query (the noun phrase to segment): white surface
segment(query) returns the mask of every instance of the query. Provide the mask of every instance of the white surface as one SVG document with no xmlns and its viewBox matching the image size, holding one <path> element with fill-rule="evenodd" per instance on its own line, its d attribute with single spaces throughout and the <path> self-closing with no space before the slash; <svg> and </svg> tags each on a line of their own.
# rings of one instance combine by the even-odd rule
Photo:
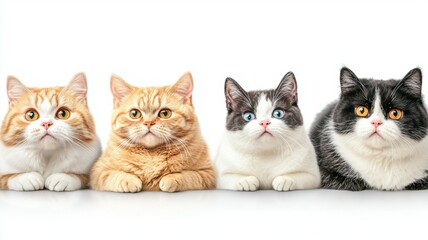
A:
<svg viewBox="0 0 428 240">
<path fill-rule="evenodd" d="M 293 1 L 179 1 L 62 1 L 46 0 L 40 1 L 0 0 L 0 83 L 0 115 L 3 116 L 7 108 L 5 81 L 7 75 L 13 74 L 29 86 L 65 85 L 78 71 L 85 71 L 89 81 L 89 103 L 94 116 L 99 134 L 104 144 L 109 134 L 112 99 L 109 89 L 109 78 L 113 71 L 132 84 L 141 86 L 171 84 L 188 70 L 193 72 L 195 83 L 194 103 L 201 122 L 203 132 L 214 154 L 224 126 L 226 110 L 224 104 L 223 87 L 225 76 L 233 77 L 246 89 L 275 88 L 286 71 L 294 71 L 298 82 L 300 105 L 308 128 L 316 113 L 339 95 L 339 69 L 344 65 L 349 66 L 359 77 L 400 78 L 416 65 L 428 70 L 428 35 L 426 30 L 428 1 Z M 428 214 L 427 191 L 390 193 L 382 192 L 353 193 L 317 190 L 291 193 L 260 192 L 254 193 L 212 192 L 118 194 L 85 192 L 65 193 L 37 192 L 33 193 L 0 192 L 0 239 L 20 239 L 33 237 L 39 239 L 76 239 L 93 237 L 99 239 L 124 239 L 131 236 L 147 239 L 181 236 L 204 238 L 248 238 L 271 239 L 294 239 L 305 236 L 359 239 L 363 236 L 386 238 L 408 238 L 422 236 Z M 428 90 L 424 83 L 424 94 Z"/>
</svg>

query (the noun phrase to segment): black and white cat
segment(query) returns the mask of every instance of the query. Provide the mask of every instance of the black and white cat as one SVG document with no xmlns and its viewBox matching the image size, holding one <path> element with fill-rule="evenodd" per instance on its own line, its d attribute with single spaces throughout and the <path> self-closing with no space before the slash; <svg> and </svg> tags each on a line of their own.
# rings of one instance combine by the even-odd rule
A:
<svg viewBox="0 0 428 240">
<path fill-rule="evenodd" d="M 320 184 L 320 174 L 316 159 L 315 151 L 303 125 L 303 119 L 297 103 L 297 84 L 293 73 L 289 72 L 284 77 L 277 88 L 270 90 L 246 92 L 237 82 L 230 78 L 226 79 L 225 86 L 226 104 L 228 113 L 226 124 L 226 130 L 220 146 L 216 160 L 218 188 L 223 189 L 246 191 L 254 191 L 260 189 L 274 189 L 278 191 L 286 191 L 300 189 L 318 188 Z"/>
<path fill-rule="evenodd" d="M 343 67 L 340 74 L 341 94 L 339 100 L 327 106 L 317 117 L 312 127 L 310 135 L 315 147 L 322 177 L 322 188 L 350 190 L 357 191 L 367 189 L 389 190 L 418 189 L 428 189 L 428 136 L 428 115 L 421 95 L 422 79 L 421 69 L 416 68 L 412 70 L 401 80 L 383 80 L 359 79 L 350 69 Z"/>
</svg>

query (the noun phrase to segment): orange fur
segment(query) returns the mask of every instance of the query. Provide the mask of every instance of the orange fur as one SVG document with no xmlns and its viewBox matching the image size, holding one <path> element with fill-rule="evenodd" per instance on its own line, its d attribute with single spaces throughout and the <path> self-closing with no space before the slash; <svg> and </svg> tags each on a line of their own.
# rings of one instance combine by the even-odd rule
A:
<svg viewBox="0 0 428 240">
<path fill-rule="evenodd" d="M 94 121 L 87 105 L 86 97 L 82 98 L 74 92 L 66 87 L 36 88 L 31 88 L 25 87 L 16 77 L 8 76 L 8 82 L 14 82 L 15 85 L 21 85 L 23 89 L 19 96 L 9 95 L 9 108 L 7 113 L 4 118 L 0 131 L 0 141 L 7 147 L 12 147 L 25 143 L 24 131 L 30 123 L 24 119 L 25 112 L 31 109 L 36 109 L 40 107 L 42 103 L 46 100 L 54 107 L 64 107 L 71 110 L 72 115 L 69 119 L 65 120 L 74 130 L 75 134 L 74 138 L 82 145 L 93 141 L 96 137 Z M 8 174 L 0 175 L 0 189 L 8 189 L 8 180 L 14 177 L 18 176 L 23 173 Z M 81 174 L 69 173 L 79 178 L 83 187 L 88 187 L 89 175 Z"/>
<path fill-rule="evenodd" d="M 83 174 L 69 173 L 69 175 L 74 176 L 78 178 L 79 178 L 79 179 L 81 183 L 81 187 L 82 189 L 90 187 L 88 186 L 89 184 L 89 175 L 87 174 Z"/>
<path fill-rule="evenodd" d="M 4 175 L 0 175 L 0 190 L 7 190 L 8 188 L 8 183 L 9 179 L 13 178 L 20 175 L 21 174 L 6 174 Z"/>
<path fill-rule="evenodd" d="M 208 148 L 200 133 L 199 124 L 192 105 L 191 99 L 192 81 L 190 73 L 186 73 L 174 86 L 138 88 L 131 86 L 116 76 L 112 76 L 112 89 L 115 106 L 112 118 L 112 131 L 108 145 L 101 157 L 95 164 L 91 172 L 90 186 L 95 190 L 121 192 L 137 192 L 143 190 L 160 190 L 170 192 L 189 190 L 215 189 L 215 172 L 209 156 Z M 157 135 L 162 135 L 162 137 L 153 138 L 155 143 L 147 143 L 144 136 L 141 136 L 141 130 L 147 122 L 153 122 L 158 129 Z M 142 119 L 134 120 L 129 117 L 130 109 L 138 109 L 144 112 Z M 157 113 L 164 108 L 172 109 L 173 115 L 168 119 L 161 119 Z"/>
</svg>

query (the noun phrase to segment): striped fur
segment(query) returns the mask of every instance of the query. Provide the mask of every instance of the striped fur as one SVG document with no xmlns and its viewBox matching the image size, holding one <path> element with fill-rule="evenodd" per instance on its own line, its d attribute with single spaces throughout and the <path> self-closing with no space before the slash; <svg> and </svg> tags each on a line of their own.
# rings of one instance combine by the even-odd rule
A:
<svg viewBox="0 0 428 240">
<path fill-rule="evenodd" d="M 14 77 L 8 77 L 9 110 L 4 119 L 0 132 L 0 188 L 16 190 L 37 190 L 45 187 L 53 191 L 75 190 L 87 186 L 88 178 L 81 176 L 87 175 L 93 163 L 101 153 L 100 143 L 96 135 L 94 122 L 87 105 L 86 93 L 87 89 L 85 74 L 81 73 L 76 75 L 68 85 L 64 87 L 40 88 L 28 88 Z M 70 112 L 69 119 L 59 119 L 57 112 L 64 108 Z M 27 120 L 25 116 L 29 110 L 37 112 L 39 119 Z M 49 128 L 43 127 L 49 122 Z"/>
<path fill-rule="evenodd" d="M 199 128 L 199 124 L 192 105 L 191 95 L 193 84 L 191 74 L 186 72 L 174 86 L 137 88 L 132 86 L 113 74 L 111 81 L 111 85 L 115 106 L 112 118 L 112 131 L 107 148 L 92 169 L 90 184 L 93 189 L 102 191 L 125 192 L 136 192 L 144 190 L 160 190 L 170 192 L 197 189 L 210 189 L 215 188 L 215 175 L 206 143 L 202 138 Z M 158 116 L 161 109 L 169 109 L 173 112 L 169 119 L 163 119 Z M 142 112 L 142 117 L 138 119 L 132 119 L 129 112 L 133 109 L 137 109 Z M 153 126 L 148 134 L 147 122 L 153 122 Z"/>
</svg>

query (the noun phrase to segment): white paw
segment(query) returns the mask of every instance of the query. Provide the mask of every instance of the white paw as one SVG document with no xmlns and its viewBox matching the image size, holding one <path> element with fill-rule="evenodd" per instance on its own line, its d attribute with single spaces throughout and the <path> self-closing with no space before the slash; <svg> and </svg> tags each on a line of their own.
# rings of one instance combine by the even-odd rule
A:
<svg viewBox="0 0 428 240">
<path fill-rule="evenodd" d="M 44 181 L 43 177 L 40 173 L 36 172 L 31 172 L 27 173 L 24 173 L 12 178 L 8 180 L 8 187 L 10 190 L 23 191 L 32 191 L 39 190 L 44 188 Z"/>
<path fill-rule="evenodd" d="M 237 185 L 237 190 L 242 191 L 255 191 L 259 189 L 259 184 L 260 186 L 259 180 L 254 176 L 250 176 L 246 177 L 243 177 L 238 180 Z"/>
<path fill-rule="evenodd" d="M 285 176 L 278 176 L 277 178 L 276 176 L 272 183 L 273 189 L 277 191 L 290 191 L 295 189 L 295 184 L 293 179 Z"/>
<path fill-rule="evenodd" d="M 81 182 L 79 178 L 72 175 L 67 174 L 63 173 L 55 173 L 57 174 L 53 174 L 46 179 L 45 186 L 48 189 L 52 191 L 72 191 L 77 190 L 81 188 Z"/>
</svg>

